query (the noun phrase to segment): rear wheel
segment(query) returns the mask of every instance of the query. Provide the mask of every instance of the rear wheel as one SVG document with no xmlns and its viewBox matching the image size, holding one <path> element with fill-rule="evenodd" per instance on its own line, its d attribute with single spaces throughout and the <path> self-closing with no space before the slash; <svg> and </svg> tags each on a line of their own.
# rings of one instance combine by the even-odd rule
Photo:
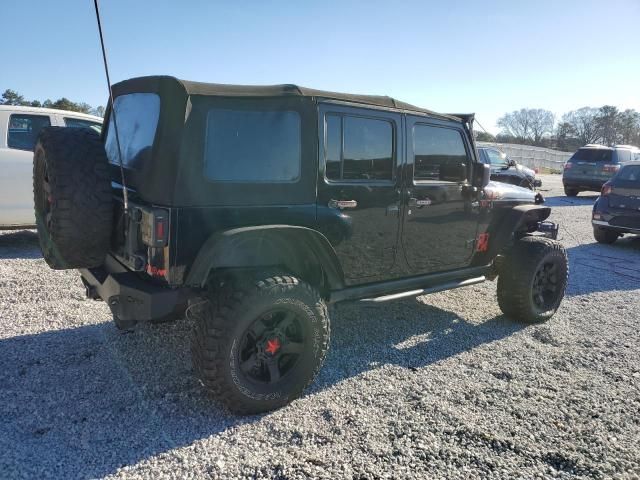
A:
<svg viewBox="0 0 640 480">
<path fill-rule="evenodd" d="M 619 235 L 616 231 L 598 226 L 594 226 L 593 231 L 595 240 L 599 243 L 608 244 L 612 244 L 618 239 Z"/>
<path fill-rule="evenodd" d="M 570 187 L 564 187 L 564 191 L 566 195 L 566 196 L 573 197 L 577 196 L 579 192 L 579 189 Z"/>
<path fill-rule="evenodd" d="M 192 342 L 192 356 L 195 370 L 200 379 L 215 397 L 236 413 L 250 414 L 268 411 L 283 406 L 299 396 L 313 380 L 323 364 L 329 341 L 329 321 L 326 306 L 315 289 L 295 277 L 284 275 L 259 275 L 257 280 L 236 278 L 226 282 L 215 291 L 191 301 L 187 314 L 195 320 Z"/>
<path fill-rule="evenodd" d="M 568 259 L 565 249 L 559 242 L 543 237 L 527 236 L 517 241 L 500 266 L 497 289 L 499 305 L 504 314 L 513 319 L 531 323 L 541 322 L 549 319 L 555 314 L 563 298 L 568 279 Z"/>
<path fill-rule="evenodd" d="M 34 150 L 34 166 L 33 175 L 35 215 L 40 244 L 45 260 L 52 269 L 90 268 L 102 265 L 110 244 L 113 211 L 111 185 L 107 158 L 99 134 L 92 129 L 76 128 L 46 127 L 40 134 Z"/>
</svg>

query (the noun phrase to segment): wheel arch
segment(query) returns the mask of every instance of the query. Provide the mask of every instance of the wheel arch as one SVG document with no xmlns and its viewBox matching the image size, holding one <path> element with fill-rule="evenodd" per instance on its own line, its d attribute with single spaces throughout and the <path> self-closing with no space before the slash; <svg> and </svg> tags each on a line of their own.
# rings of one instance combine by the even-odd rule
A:
<svg viewBox="0 0 640 480">
<path fill-rule="evenodd" d="M 551 208 L 543 205 L 525 204 L 527 205 L 517 205 L 508 209 L 504 214 L 490 223 L 487 231 L 490 235 L 489 247 L 486 251 L 476 255 L 473 263 L 477 265 L 489 263 L 509 245 L 513 239 L 536 230 L 538 222 L 546 220 L 551 215 Z"/>
<path fill-rule="evenodd" d="M 186 277 L 186 284 L 195 287 L 204 287 L 214 271 L 222 269 L 250 269 L 270 267 L 283 267 L 293 274 L 321 289 L 324 294 L 333 289 L 344 287 L 344 275 L 336 254 L 328 239 L 318 231 L 305 227 L 286 225 L 269 225 L 236 228 L 218 232 L 210 236 L 200 249 Z"/>
</svg>

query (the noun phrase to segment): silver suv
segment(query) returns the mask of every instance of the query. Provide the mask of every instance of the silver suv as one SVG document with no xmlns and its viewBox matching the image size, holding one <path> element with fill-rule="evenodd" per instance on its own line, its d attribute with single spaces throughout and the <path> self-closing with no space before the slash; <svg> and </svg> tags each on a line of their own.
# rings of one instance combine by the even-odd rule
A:
<svg viewBox="0 0 640 480">
<path fill-rule="evenodd" d="M 640 160 L 640 149 L 634 146 L 626 145 L 619 145 L 612 147 L 607 147 L 602 145 L 590 144 L 579 149 L 566 163 L 564 167 L 563 178 L 564 191 L 567 196 L 575 196 L 581 191 L 600 191 L 603 185 L 607 181 L 620 169 L 621 165 L 634 160 Z"/>
</svg>

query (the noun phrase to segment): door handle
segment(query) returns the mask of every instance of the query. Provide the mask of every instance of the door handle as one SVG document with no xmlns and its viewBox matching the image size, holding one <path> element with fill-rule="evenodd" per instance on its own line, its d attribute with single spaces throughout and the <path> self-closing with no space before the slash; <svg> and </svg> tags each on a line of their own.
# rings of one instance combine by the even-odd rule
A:
<svg viewBox="0 0 640 480">
<path fill-rule="evenodd" d="M 410 197 L 408 203 L 409 206 L 421 208 L 425 206 L 429 206 L 433 203 L 431 199 L 427 197 L 425 198 L 420 198 Z"/>
<path fill-rule="evenodd" d="M 332 199 L 328 202 L 328 206 L 331 208 L 345 209 L 350 208 L 356 208 L 358 204 L 356 200 L 338 200 Z"/>
</svg>

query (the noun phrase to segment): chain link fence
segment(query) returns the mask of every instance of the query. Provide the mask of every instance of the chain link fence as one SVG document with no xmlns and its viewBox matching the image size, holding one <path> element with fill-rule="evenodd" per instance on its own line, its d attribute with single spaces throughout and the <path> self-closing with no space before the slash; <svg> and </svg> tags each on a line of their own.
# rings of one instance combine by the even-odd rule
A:
<svg viewBox="0 0 640 480">
<path fill-rule="evenodd" d="M 485 142 L 476 142 L 478 147 L 497 147 L 505 153 L 510 158 L 530 168 L 545 169 L 558 171 L 562 171 L 565 163 L 573 154 L 572 152 L 563 152 L 546 148 L 526 145 L 514 144 L 508 144 Z"/>
</svg>

